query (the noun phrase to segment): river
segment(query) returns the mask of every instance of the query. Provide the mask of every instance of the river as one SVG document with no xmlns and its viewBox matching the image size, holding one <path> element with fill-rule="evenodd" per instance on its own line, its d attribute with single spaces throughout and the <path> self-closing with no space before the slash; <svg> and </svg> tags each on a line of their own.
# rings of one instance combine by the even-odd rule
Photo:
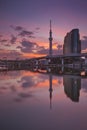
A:
<svg viewBox="0 0 87 130">
<path fill-rule="evenodd" d="M 0 130 L 87 130 L 87 82 L 87 78 L 83 78 L 79 76 L 65 75 L 55 75 L 51 73 L 47 74 L 29 71 L 28 70 L 24 71 L 25 70 L 21 71 L 0 72 Z"/>
</svg>

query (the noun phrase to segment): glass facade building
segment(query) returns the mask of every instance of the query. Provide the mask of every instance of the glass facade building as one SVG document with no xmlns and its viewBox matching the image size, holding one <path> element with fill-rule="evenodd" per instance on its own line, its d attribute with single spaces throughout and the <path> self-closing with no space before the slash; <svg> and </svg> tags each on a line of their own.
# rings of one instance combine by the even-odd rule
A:
<svg viewBox="0 0 87 130">
<path fill-rule="evenodd" d="M 67 33 L 67 34 L 64 39 L 63 52 L 63 54 L 67 54 L 76 53 L 81 53 L 81 44 L 79 32 L 79 29 L 73 29 L 71 32 Z"/>
</svg>

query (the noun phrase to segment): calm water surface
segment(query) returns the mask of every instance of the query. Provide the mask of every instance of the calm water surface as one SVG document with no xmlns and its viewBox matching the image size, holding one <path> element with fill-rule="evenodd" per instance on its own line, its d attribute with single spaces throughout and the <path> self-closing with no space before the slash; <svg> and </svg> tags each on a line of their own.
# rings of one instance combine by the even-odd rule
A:
<svg viewBox="0 0 87 130">
<path fill-rule="evenodd" d="M 85 78 L 78 77 L 74 76 L 55 76 L 51 74 L 47 75 L 28 71 L 15 71 L 11 72 L 0 72 L 0 130 L 87 130 L 87 79 Z"/>
</svg>

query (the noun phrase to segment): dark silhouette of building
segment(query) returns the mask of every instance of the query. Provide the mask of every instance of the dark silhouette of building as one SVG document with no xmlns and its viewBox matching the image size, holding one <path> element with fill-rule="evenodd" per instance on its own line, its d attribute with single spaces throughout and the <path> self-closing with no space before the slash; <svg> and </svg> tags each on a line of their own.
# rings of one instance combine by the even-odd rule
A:
<svg viewBox="0 0 87 130">
<path fill-rule="evenodd" d="M 81 79 L 80 78 L 76 78 L 72 77 L 74 78 L 68 78 L 70 77 L 63 76 L 63 77 L 64 91 L 68 98 L 69 97 L 72 101 L 77 102 L 79 101 L 79 98 L 81 86 Z"/>
<path fill-rule="evenodd" d="M 49 39 L 49 56 L 53 55 L 52 54 L 52 39 L 53 41 L 52 34 L 52 30 L 51 23 L 51 19 L 50 21 L 50 26 Z"/>
<path fill-rule="evenodd" d="M 67 34 L 64 39 L 63 52 L 63 54 L 68 54 L 77 53 L 81 53 L 81 44 L 79 32 L 79 29 L 73 29 L 71 32 L 67 33 Z"/>
</svg>

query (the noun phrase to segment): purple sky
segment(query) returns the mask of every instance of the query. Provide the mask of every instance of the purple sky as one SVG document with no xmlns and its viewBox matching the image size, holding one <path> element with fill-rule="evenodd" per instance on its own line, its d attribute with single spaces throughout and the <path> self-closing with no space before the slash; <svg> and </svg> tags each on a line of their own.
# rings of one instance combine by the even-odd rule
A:
<svg viewBox="0 0 87 130">
<path fill-rule="evenodd" d="M 54 53 L 56 54 L 62 52 L 62 47 L 58 48 L 58 45 L 63 44 L 64 37 L 68 31 L 70 31 L 74 28 L 79 28 L 80 32 L 80 37 L 82 41 L 82 50 L 86 50 L 83 52 L 86 52 L 87 42 L 87 28 L 86 30 L 87 22 L 87 1 L 85 0 L 0 0 L 0 49 L 0 55 L 4 57 L 5 56 L 10 57 L 10 54 L 13 54 L 13 57 L 30 57 L 42 55 L 47 54 L 48 50 L 49 43 L 48 39 L 49 35 L 49 23 L 50 19 L 52 20 L 53 36 L 54 39 L 53 44 Z M 23 44 L 25 43 L 26 45 Z M 14 55 L 15 52 L 15 56 Z"/>
</svg>

